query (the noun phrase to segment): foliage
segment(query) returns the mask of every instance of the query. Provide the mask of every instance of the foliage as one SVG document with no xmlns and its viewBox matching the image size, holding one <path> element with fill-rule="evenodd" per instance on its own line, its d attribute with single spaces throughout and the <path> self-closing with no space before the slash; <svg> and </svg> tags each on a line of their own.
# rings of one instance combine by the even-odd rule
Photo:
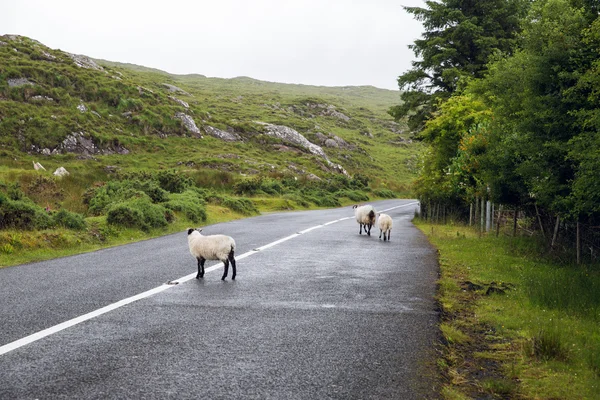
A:
<svg viewBox="0 0 600 400">
<path fill-rule="evenodd" d="M 167 202 L 163 203 L 163 206 L 169 210 L 183 212 L 187 219 L 195 223 L 206 221 L 207 217 L 205 202 L 202 196 L 197 192 L 193 190 L 188 190 L 179 194 L 170 194 Z"/>
<path fill-rule="evenodd" d="M 27 199 L 19 199 L 15 200 L 8 197 L 0 191 L 0 229 L 4 229 L 11 228 L 27 230 L 38 229 L 46 229 L 52 225 L 52 219 L 44 209 Z"/>
<path fill-rule="evenodd" d="M 79 214 L 71 212 L 65 209 L 61 209 L 52 215 L 54 225 L 70 229 L 77 230 L 81 230 L 86 228 L 86 224 L 83 216 Z"/>
<path fill-rule="evenodd" d="M 398 78 L 399 87 L 404 90 L 401 96 L 402 104 L 391 109 L 390 113 L 397 119 L 408 117 L 410 129 L 418 130 L 437 108 L 439 102 L 447 99 L 459 88 L 460 80 L 483 77 L 486 70 L 486 65 L 492 56 L 498 53 L 511 54 L 516 45 L 518 33 L 520 29 L 520 18 L 526 10 L 529 1 L 521 0 L 466 1 L 456 0 L 443 0 L 441 1 L 426 1 L 426 7 L 405 7 L 405 9 L 424 25 L 423 39 L 418 39 L 410 46 L 419 60 L 412 62 L 413 68 Z"/>
<path fill-rule="evenodd" d="M 132 228 L 138 228 L 143 230 L 147 230 L 154 228 L 164 227 L 168 224 L 167 217 L 168 213 L 164 206 L 153 204 L 147 197 L 140 197 L 120 202 L 111 206 L 108 210 L 107 215 L 107 223 Z"/>
</svg>

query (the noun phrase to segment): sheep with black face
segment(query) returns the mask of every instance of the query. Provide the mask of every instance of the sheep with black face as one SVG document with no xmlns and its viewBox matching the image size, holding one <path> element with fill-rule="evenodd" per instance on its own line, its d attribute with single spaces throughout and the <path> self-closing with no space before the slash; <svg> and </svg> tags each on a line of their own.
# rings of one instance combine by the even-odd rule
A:
<svg viewBox="0 0 600 400">
<path fill-rule="evenodd" d="M 236 274 L 236 264 L 234 254 L 236 245 L 234 239 L 230 236 L 218 234 L 219 235 L 201 235 L 202 229 L 198 228 L 190 228 L 188 231 L 188 241 L 190 253 L 198 260 L 198 272 L 196 279 L 204 278 L 204 264 L 206 260 L 221 260 L 224 264 L 224 273 L 221 279 L 223 280 L 227 277 L 229 265 L 231 262 L 232 270 L 232 280 L 235 280 Z"/>
</svg>

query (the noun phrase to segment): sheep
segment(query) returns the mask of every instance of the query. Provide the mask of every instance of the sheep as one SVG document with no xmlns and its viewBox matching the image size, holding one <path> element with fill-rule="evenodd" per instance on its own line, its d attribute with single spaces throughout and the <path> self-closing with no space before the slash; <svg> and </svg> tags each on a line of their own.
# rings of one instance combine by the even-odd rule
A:
<svg viewBox="0 0 600 400">
<path fill-rule="evenodd" d="M 206 260 L 221 260 L 224 264 L 224 273 L 221 279 L 224 280 L 228 274 L 229 263 L 231 262 L 232 270 L 232 275 L 231 279 L 235 281 L 236 273 L 236 264 L 234 254 L 236 244 L 232 237 L 224 235 L 213 235 L 205 236 L 201 234 L 202 229 L 198 228 L 188 228 L 188 241 L 190 253 L 198 260 L 198 271 L 196 279 L 204 278 L 204 264 Z"/>
<path fill-rule="evenodd" d="M 360 226 L 359 234 L 362 234 L 362 230 L 364 225 L 365 233 L 370 236 L 371 227 L 375 224 L 376 216 L 374 208 L 370 205 L 365 205 L 361 206 L 355 205 L 354 204 L 353 209 L 355 209 L 355 215 L 356 219 Z"/>
<path fill-rule="evenodd" d="M 381 213 L 378 214 L 378 218 L 377 220 L 380 231 L 379 239 L 381 239 L 382 234 L 383 232 L 383 240 L 386 241 L 386 232 L 387 234 L 387 240 L 389 241 L 391 237 L 391 232 L 392 226 L 393 224 L 392 219 L 389 215 Z"/>
</svg>

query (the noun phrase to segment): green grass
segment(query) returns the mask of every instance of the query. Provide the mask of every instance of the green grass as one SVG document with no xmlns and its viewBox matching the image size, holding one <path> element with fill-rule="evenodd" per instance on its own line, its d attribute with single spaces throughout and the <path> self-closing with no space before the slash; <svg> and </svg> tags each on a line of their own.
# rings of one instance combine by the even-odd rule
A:
<svg viewBox="0 0 600 400">
<path fill-rule="evenodd" d="M 541 257 L 537 243 L 532 238 L 521 238 L 484 236 L 479 238 L 476 232 L 464 227 L 433 225 L 416 222 L 440 252 L 441 274 L 438 299 L 443 311 L 442 331 L 448 342 L 441 365 L 447 380 L 444 397 L 448 399 L 476 396 L 488 393 L 505 398 L 548 399 L 598 399 L 600 388 L 600 272 L 600 266 L 572 266 L 558 265 Z M 504 293 L 485 295 L 486 289 L 493 281 L 495 286 L 505 288 Z M 486 369 L 490 376 L 481 378 L 467 367 Z M 467 289 L 467 281 L 477 285 Z M 457 331 L 469 337 L 470 343 Z"/>
</svg>

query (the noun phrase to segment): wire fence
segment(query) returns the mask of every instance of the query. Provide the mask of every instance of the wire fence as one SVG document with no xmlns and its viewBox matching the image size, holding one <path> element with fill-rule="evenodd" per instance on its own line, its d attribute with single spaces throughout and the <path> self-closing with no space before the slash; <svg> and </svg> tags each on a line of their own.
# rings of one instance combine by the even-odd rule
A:
<svg viewBox="0 0 600 400">
<path fill-rule="evenodd" d="M 440 203 L 422 202 L 418 216 L 433 224 L 463 223 L 474 227 L 483 234 L 490 234 L 510 236 L 534 236 L 544 241 L 548 251 L 561 260 L 568 263 L 575 262 L 579 264 L 600 263 L 600 221 L 589 220 L 582 222 L 574 222 L 546 212 L 533 205 L 520 208 L 508 207 L 480 200 L 467 208 L 459 205 L 449 205 Z"/>
</svg>

